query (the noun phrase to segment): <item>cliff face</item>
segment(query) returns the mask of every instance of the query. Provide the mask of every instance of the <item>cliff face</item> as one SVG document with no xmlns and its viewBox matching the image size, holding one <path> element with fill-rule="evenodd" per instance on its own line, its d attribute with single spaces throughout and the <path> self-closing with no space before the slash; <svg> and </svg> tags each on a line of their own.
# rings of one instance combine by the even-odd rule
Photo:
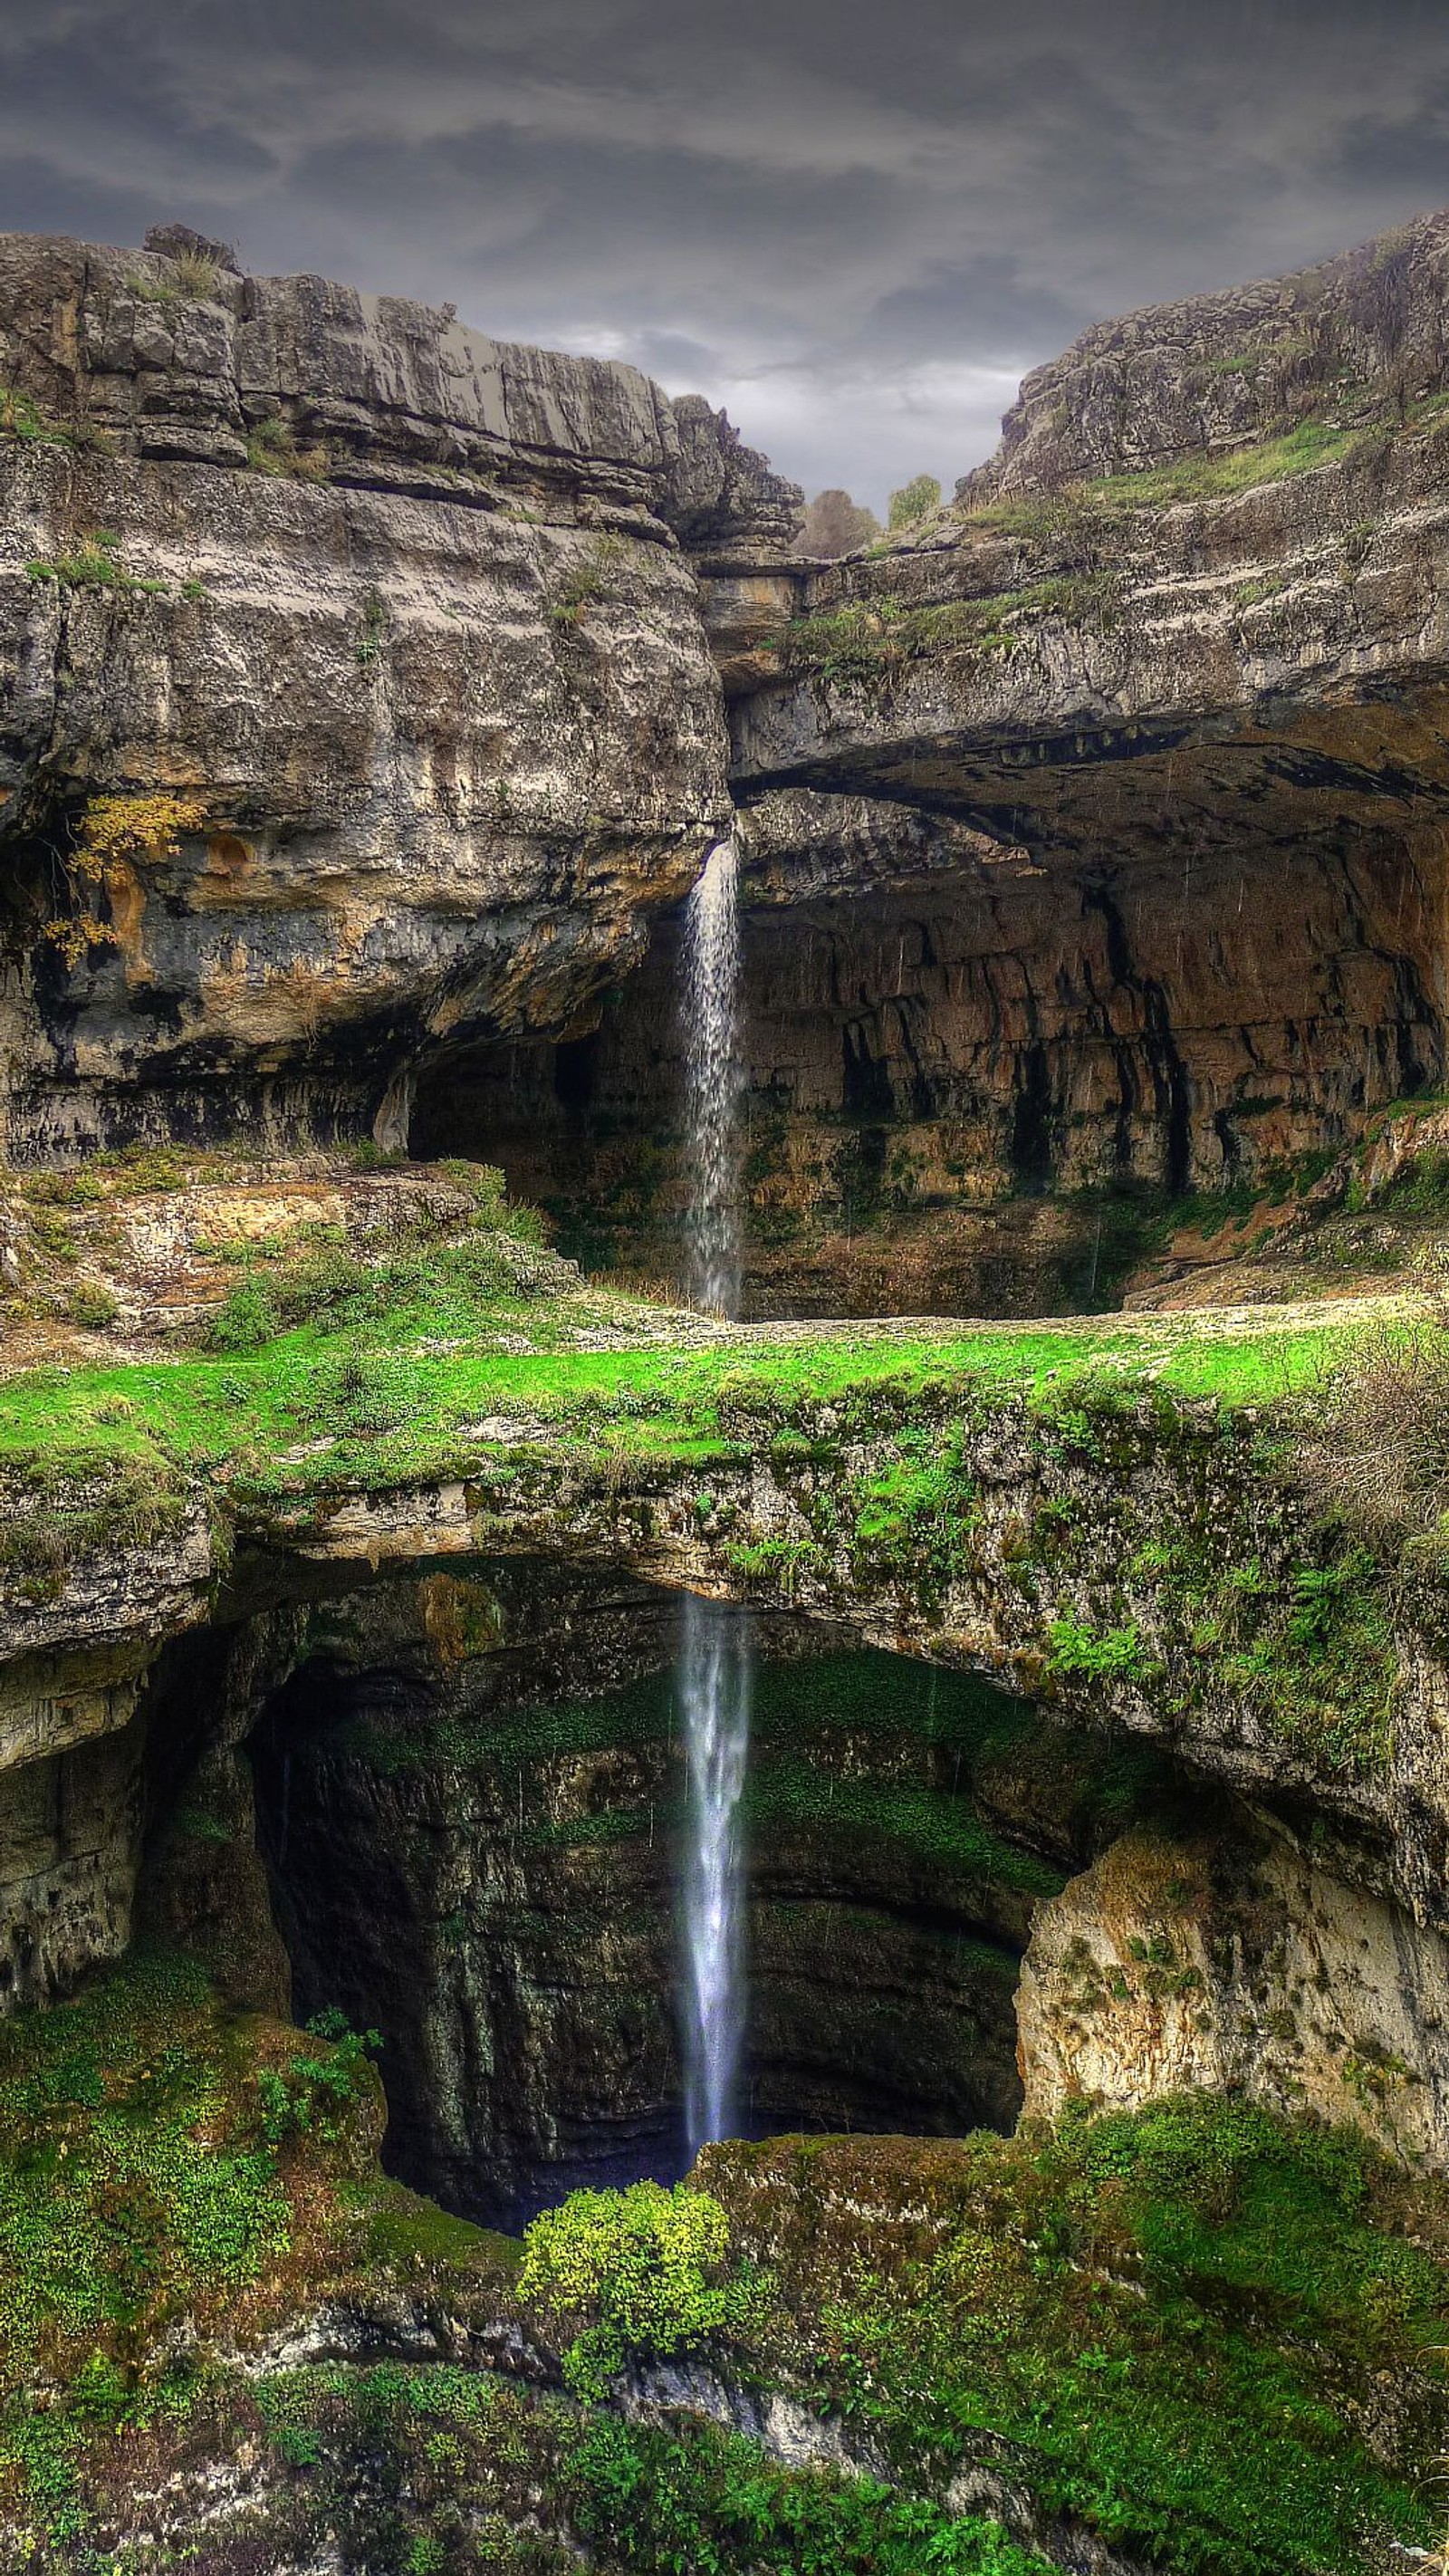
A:
<svg viewBox="0 0 1449 2576">
<path fill-rule="evenodd" d="M 817 1161 L 816 1110 L 871 1128 L 878 1163 L 904 1178 L 890 1232 L 940 1305 L 986 1277 L 979 1200 L 1107 1186 L 1226 1188 L 1354 1136 L 1366 1108 L 1438 1080 L 1443 1058 L 1443 758 L 1449 643 L 1444 617 L 1446 220 L 1438 216 L 1312 273 L 1103 324 L 1024 386 L 997 453 L 930 527 L 828 567 L 746 583 L 732 570 L 706 582 L 706 607 L 733 703 L 734 781 L 771 901 L 803 901 L 805 1028 L 823 1033 L 813 992 L 829 996 L 839 1068 L 823 1082 L 781 1038 L 767 926 L 760 933 L 755 1110 L 764 1137 L 774 1108 L 786 1166 Z M 850 1260 L 819 1242 L 848 1194 L 826 1177 L 811 1200 L 796 1171 L 781 1194 L 815 1239 L 808 1263 L 853 1291 Z M 1023 1275 L 1046 1287 L 1023 1229 Z M 761 1243 L 761 1297 L 775 1264 Z"/>
<path fill-rule="evenodd" d="M 792 553 L 796 496 L 703 402 L 668 400 L 633 370 L 491 343 L 444 313 L 307 279 L 243 279 L 220 250 L 161 237 L 143 254 L 13 238 L 0 248 L 3 737 L 11 1151 L 48 1157 L 94 1134 L 377 1132 L 386 1143 L 498 1153 L 590 1251 L 667 1272 L 679 1200 L 675 908 L 735 803 L 747 845 L 745 989 L 758 1309 L 1039 1308 L 1098 1297 L 1102 1215 L 1082 1194 L 1233 1188 L 1350 1141 L 1374 1107 L 1437 1082 L 1443 1066 L 1444 541 L 1441 364 L 1445 226 L 1439 219 L 1304 277 L 1105 325 L 1025 386 L 998 457 L 927 530 L 823 567 Z M 78 909 L 74 846 L 88 798 L 165 790 L 200 816 L 107 872 L 104 941 L 76 953 L 43 926 Z"/>
<path fill-rule="evenodd" d="M 0 439 L 0 828 L 8 847 L 9 940 L 26 961 L 8 999 L 12 1151 L 43 1154 L 89 1134 L 194 1133 L 238 1125 L 365 1128 L 386 1099 L 385 1132 L 404 1135 L 409 1066 L 443 1034 L 559 1026 L 642 954 L 651 912 L 683 892 L 729 815 L 719 689 L 674 528 L 789 533 L 793 497 L 702 403 L 673 408 L 633 369 L 490 343 L 432 310 L 307 279 L 249 280 L 193 251 L 180 259 L 12 237 L 0 245 L 0 373 L 9 387 Z M 71 955 L 37 933 L 66 903 L 67 860 L 84 800 L 160 790 L 194 803 L 200 818 L 107 875 L 112 940 Z"/>
<path fill-rule="evenodd" d="M 333 2004 L 384 2033 L 390 2167 L 409 2183 L 490 2222 L 517 2222 L 574 2186 L 684 2171 L 677 1892 L 686 1782 L 670 1673 L 679 1611 L 670 1596 L 587 1570 L 523 1561 L 391 1581 L 313 1614 L 294 1674 L 262 1708 L 252 1744 L 260 1839 L 292 1965 L 296 2018 Z M 851 1652 L 847 1633 L 769 1613 L 758 1618 L 748 1843 L 749 2050 L 743 2079 L 752 2129 L 948 2131 L 1012 2125 L 1019 2102 L 1012 1996 L 1034 1896 L 1054 1888 L 1101 1837 L 1093 1802 L 1096 1747 L 1039 1730 L 994 1693 Z"/>
<path fill-rule="evenodd" d="M 1209 453 L 1228 453 L 1306 423 L 1360 426 L 1401 419 L 1409 406 L 1443 391 L 1449 359 L 1444 310 L 1449 287 L 1449 216 L 1438 212 L 1296 274 L 1143 310 L 1089 327 L 1062 357 L 1030 373 L 1005 418 L 998 453 L 958 484 L 957 498 L 971 503 L 1009 493 L 1052 490 L 1084 479 L 1152 469 Z"/>
<path fill-rule="evenodd" d="M 1344 1147 L 1374 1110 L 1437 1082 L 1444 1055 L 1438 999 L 1441 912 L 1434 856 L 1367 833 L 1329 859 L 1314 841 L 1286 841 L 1270 866 L 1242 849 L 1165 836 L 1137 848 L 1106 844 L 1078 869 L 993 840 L 964 820 L 885 798 L 775 789 L 745 807 L 743 1038 L 748 1075 L 749 1307 L 754 1313 L 1042 1313 L 1110 1302 L 1119 1256 L 1112 1200 L 1149 1218 L 1185 1192 L 1238 1189 Z M 588 1038 L 463 1052 L 421 1076 L 412 1133 L 424 1152 L 465 1151 L 485 1136 L 522 1193 L 555 1209 L 571 1251 L 670 1276 L 686 1187 L 674 1108 L 685 1082 L 676 930 L 665 920 L 634 980 L 607 1000 Z"/>
<path fill-rule="evenodd" d="M 756 1311 L 1048 1310 L 1091 1294 L 1103 1211 L 1081 1195 L 1232 1190 L 1344 1147 L 1379 1105 L 1437 1084 L 1444 1066 L 1445 546 L 1445 220 L 1437 218 L 1319 272 L 1105 325 L 1025 386 L 997 457 L 928 528 L 824 567 L 742 552 L 701 562 L 704 613 L 732 708 L 731 778 L 748 855 L 745 974 Z M 663 1100 L 678 1093 L 672 928 L 666 916 L 640 979 L 610 997 L 591 1053 L 441 1061 L 420 1092 L 419 1136 L 489 1137 L 523 1179 L 648 1273 L 665 1269 L 680 1184 Z"/>
</svg>

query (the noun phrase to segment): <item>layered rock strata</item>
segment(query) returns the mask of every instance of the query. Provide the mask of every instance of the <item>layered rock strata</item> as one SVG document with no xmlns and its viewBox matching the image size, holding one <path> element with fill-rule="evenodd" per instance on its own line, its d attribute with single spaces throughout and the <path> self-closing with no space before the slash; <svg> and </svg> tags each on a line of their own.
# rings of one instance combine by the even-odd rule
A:
<svg viewBox="0 0 1449 2576">
<path fill-rule="evenodd" d="M 0 246 L 0 372 L 9 388 L 0 440 L 0 830 L 9 846 L 10 940 L 27 962 L 8 999 L 12 1152 L 61 1153 L 92 1134 L 319 1131 L 404 1131 L 409 1066 L 448 1033 L 559 1026 L 642 954 L 651 912 L 683 893 L 729 815 L 718 686 L 675 528 L 789 535 L 794 495 L 701 403 L 680 412 L 633 369 L 492 343 L 438 311 L 309 279 L 251 280 L 211 260 L 9 237 Z M 84 800 L 160 790 L 188 800 L 201 818 L 107 873 L 108 938 L 76 956 L 45 937 Z"/>
</svg>

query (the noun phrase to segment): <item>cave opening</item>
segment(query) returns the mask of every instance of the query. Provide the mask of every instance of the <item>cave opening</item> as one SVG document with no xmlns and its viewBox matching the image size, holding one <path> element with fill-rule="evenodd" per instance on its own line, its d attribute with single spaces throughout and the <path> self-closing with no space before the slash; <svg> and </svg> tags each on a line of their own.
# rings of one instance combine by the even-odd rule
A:
<svg viewBox="0 0 1449 2576">
<path fill-rule="evenodd" d="M 1236 845 L 1193 851 L 1191 907 L 1184 908 L 1180 854 L 1072 859 L 823 894 L 808 871 L 796 888 L 747 861 L 743 880 L 741 1018 L 747 1211 L 742 1310 L 747 1319 L 896 1314 L 1045 1315 L 1117 1305 L 1135 1269 L 1153 1260 L 1174 1209 L 1293 1186 L 1353 1140 L 1374 1110 L 1434 1088 L 1444 1074 L 1443 1028 L 1432 951 L 1434 913 L 1407 848 L 1385 837 L 1335 858 L 1316 846 L 1273 848 L 1254 899 L 1254 853 Z M 501 1165 L 515 1194 L 549 1212 L 560 1249 L 590 1269 L 655 1284 L 680 1279 L 687 1183 L 683 1145 L 686 1034 L 678 1004 L 679 921 L 662 916 L 640 965 L 599 1001 L 590 1031 L 448 1045 L 420 1068 L 408 1145 L 415 1155 L 467 1154 Z"/>
<path fill-rule="evenodd" d="M 258 1835 L 300 2022 L 330 2007 L 383 2036 L 379 2064 L 389 2115 L 383 2160 L 399 2179 L 463 2215 L 512 2229 L 574 2188 L 678 2177 L 687 2169 L 680 2036 L 680 1878 L 685 1758 L 670 1659 L 678 1597 L 641 1586 L 601 1586 L 540 1572 L 528 1645 L 495 1638 L 441 1675 L 374 1616 L 369 1640 L 311 1652 L 267 1699 L 249 1742 Z M 818 1622 L 758 1613 L 754 1717 L 745 1807 L 747 2023 L 739 2096 L 743 2132 L 948 2134 L 1012 2128 L 1020 2108 L 1015 2002 L 1034 1909 L 1095 1857 L 1132 1812 L 1150 1813 L 1179 1794 L 1160 1749 L 1114 1757 L 979 1679 L 871 1649 Z"/>
</svg>

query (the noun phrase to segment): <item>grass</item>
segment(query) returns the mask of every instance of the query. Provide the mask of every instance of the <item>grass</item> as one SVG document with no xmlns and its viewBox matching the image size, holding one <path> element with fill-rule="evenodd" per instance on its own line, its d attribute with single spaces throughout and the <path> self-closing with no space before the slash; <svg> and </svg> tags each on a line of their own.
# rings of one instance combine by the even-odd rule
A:
<svg viewBox="0 0 1449 2576">
<path fill-rule="evenodd" d="M 221 281 L 222 272 L 217 262 L 203 251 L 184 249 L 167 257 L 167 265 L 159 277 L 153 278 L 137 273 L 129 273 L 124 281 L 127 292 L 139 300 L 170 308 L 190 300 L 209 300 L 215 297 Z"/>
<path fill-rule="evenodd" d="M 465 1482 L 479 1545 L 633 1545 L 660 1495 L 725 1498 L 707 1533 L 720 1572 L 744 1593 L 836 1612 L 862 1597 L 887 1601 L 927 1639 L 938 1632 L 958 1587 L 988 1573 L 1003 1604 L 1002 1634 L 1018 1631 L 1014 1589 L 1036 1635 L 1020 1678 L 1073 1710 L 1094 1695 L 1127 1693 L 1183 1718 L 1233 1693 L 1294 1744 L 1343 1768 L 1383 1757 L 1394 1666 L 1381 1571 L 1372 1555 L 1294 1523 L 1259 1417 L 1285 1421 L 1295 1397 L 1316 1397 L 1356 1345 L 1352 1324 L 1278 1319 L 1229 1329 L 1203 1315 L 1097 1319 L 1054 1325 L 737 1331 L 680 1345 L 658 1311 L 587 1289 L 548 1253 L 501 1231 L 511 1215 L 482 1175 L 470 1224 L 452 1240 L 414 1230 L 366 1261 L 338 1242 L 303 1244 L 245 1266 L 208 1328 L 212 1349 L 109 1368 L 35 1369 L 0 1384 L 0 1554 L 22 1599 L 55 1599 L 84 1559 L 175 1535 L 189 1512 L 205 1511 L 222 1557 L 238 1529 L 304 1524 L 342 1496 Z M 1005 1417 L 1038 1497 L 1019 1528 L 996 1532 L 976 1475 Z M 753 1462 L 765 1463 L 789 1509 L 786 1527 L 760 1527 L 747 1487 Z M 1085 1479 L 1091 1511 L 1067 1507 Z"/>
<path fill-rule="evenodd" d="M 1068 506 L 1089 519 L 1108 520 L 1143 509 L 1227 496 L 1302 474 L 1348 457 L 1385 437 L 1385 424 L 1347 429 L 1310 417 L 1269 438 L 1241 447 L 1186 456 L 1163 466 L 1086 479 L 1072 488 Z M 961 513 L 955 522 L 967 529 L 992 528 L 1009 534 L 1038 535 L 1059 523 L 1067 496 L 1004 498 Z M 1439 414 L 1432 403 L 1410 417 L 1409 427 L 1430 426 Z"/>
<path fill-rule="evenodd" d="M 734 1340 L 715 1347 L 587 1350 L 568 1346 L 590 1309 L 509 1287 L 509 1256 L 486 1246 L 437 1255 L 432 1275 L 393 1306 L 374 1280 L 341 1285 L 319 1320 L 267 1338 L 270 1291 L 249 1278 L 228 1305 L 237 1338 L 260 1344 L 230 1353 L 84 1369 L 35 1369 L 0 1384 L 0 1550 L 31 1598 L 55 1597 L 71 1567 L 104 1546 L 122 1547 L 179 1526 L 192 1495 L 221 1529 L 362 1487 L 375 1491 L 473 1477 L 505 1503 L 515 1480 L 553 1459 L 593 1483 L 656 1473 L 698 1476 L 744 1460 L 781 1430 L 830 1410 L 849 1428 L 878 1433 L 1020 1396 L 1057 1412 L 1081 1389 L 1154 1386 L 1160 1395 L 1213 1399 L 1229 1413 L 1318 1380 L 1340 1335 L 1332 1326 L 1226 1342 L 1119 1327 L 1093 1334 L 1011 1328 L 895 1339 L 842 1335 L 811 1341 Z M 942 1535 L 923 1534 L 922 1558 L 942 1571 Z M 498 1346 L 528 1336 L 538 1345 L 524 1352 Z"/>
<path fill-rule="evenodd" d="M 74 546 L 53 558 L 34 558 L 25 565 L 26 576 L 35 585 L 55 583 L 64 588 L 103 588 L 131 594 L 167 595 L 170 587 L 165 581 L 136 575 L 125 564 L 120 552 L 121 539 L 110 531 L 100 531 L 78 539 Z"/>
<path fill-rule="evenodd" d="M 587 1319 L 508 1291 L 500 1268 L 491 1297 L 467 1297 L 468 1278 L 439 1258 L 436 1278 L 389 1306 L 386 1285 L 342 1293 L 323 1320 L 267 1334 L 274 1310 L 247 1303 L 237 1339 L 256 1321 L 257 1347 L 221 1355 L 20 1374 L 0 1385 L 0 1469 L 49 1462 L 76 1476 L 142 1459 L 204 1469 L 230 1464 L 269 1491 L 346 1481 L 353 1472 L 383 1485 L 450 1470 L 498 1445 L 460 1437 L 460 1426 L 481 1413 L 537 1417 L 549 1428 L 595 1447 L 607 1429 L 638 1457 L 687 1458 L 745 1442 L 809 1409 L 846 1402 L 898 1412 L 968 1394 L 1040 1396 L 1113 1377 L 1124 1387 L 1140 1381 L 1187 1400 L 1213 1399 L 1229 1410 L 1268 1403 L 1317 1380 L 1351 1336 L 1334 1323 L 1215 1339 L 1192 1318 L 1109 1323 L 1089 1332 L 1008 1325 L 883 1335 L 838 1331 L 796 1341 L 743 1334 L 707 1348 L 570 1349 L 566 1332 Z M 348 1362 L 407 1407 L 407 1429 L 375 1430 L 340 1420 L 339 1456 L 329 1468 L 291 1475 L 277 1453 L 332 1406 Z M 539 1346 L 522 1353 L 497 1347 L 500 1335 L 520 1326 L 537 1334 Z"/>
<path fill-rule="evenodd" d="M 779 638 L 766 639 L 758 650 L 777 659 L 788 675 L 814 673 L 826 681 L 863 683 L 891 678 L 910 662 L 933 653 L 1011 654 L 1023 645 L 1037 626 L 1049 619 L 1076 626 L 1091 620 L 1110 624 L 1119 587 L 1112 574 L 1102 572 L 1078 576 L 1054 576 L 1008 592 L 913 608 L 891 594 L 792 621 Z"/>
<path fill-rule="evenodd" d="M 331 455 L 324 441 L 308 446 L 301 445 L 291 422 L 279 415 L 269 416 L 257 423 L 248 431 L 246 442 L 247 465 L 265 476 L 325 482 L 331 473 Z"/>
<path fill-rule="evenodd" d="M 109 443 L 99 428 L 85 421 L 69 424 L 59 423 L 31 397 L 16 387 L 0 387 L 0 438 L 7 438 L 21 445 L 52 445 L 83 449 L 104 449 Z"/>
</svg>

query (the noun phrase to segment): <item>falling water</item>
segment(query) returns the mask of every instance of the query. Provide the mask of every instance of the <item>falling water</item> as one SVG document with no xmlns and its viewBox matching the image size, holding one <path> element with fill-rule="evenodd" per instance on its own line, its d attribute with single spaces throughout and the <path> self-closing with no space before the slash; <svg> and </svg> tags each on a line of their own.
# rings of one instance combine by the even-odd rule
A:
<svg viewBox="0 0 1449 2576">
<path fill-rule="evenodd" d="M 737 1817 L 747 1763 L 752 1657 L 748 1621 L 719 1603 L 686 1595 L 676 1677 L 688 1749 L 690 1841 L 684 1888 L 687 1958 L 685 2052 L 687 2130 L 691 2152 L 736 2130 L 735 2092 L 743 2035 L 741 1873 Z"/>
<path fill-rule="evenodd" d="M 686 2116 L 691 2153 L 736 2127 L 734 2100 L 743 2036 L 743 1939 L 739 1807 L 746 1773 L 751 1691 L 751 1640 L 744 1615 L 690 1594 L 685 1599 L 675 1683 L 685 1729 L 689 1792 L 689 1849 L 684 1876 Z M 740 1193 L 742 1068 L 737 1025 L 739 954 L 736 847 L 732 839 L 714 849 L 690 899 L 686 923 L 683 990 L 688 1062 L 686 1129 L 690 1182 L 686 1229 L 686 1286 L 696 1305 L 726 1317 L 737 1312 L 741 1273 Z"/>
<path fill-rule="evenodd" d="M 686 915 L 683 992 L 687 1054 L 686 1137 L 690 1180 L 685 1243 L 686 1289 L 698 1307 L 727 1317 L 738 1310 L 741 1268 L 740 1211 L 740 1113 L 743 1076 L 737 1029 L 739 959 L 737 846 L 732 839 L 715 847 L 690 897 Z"/>
</svg>

